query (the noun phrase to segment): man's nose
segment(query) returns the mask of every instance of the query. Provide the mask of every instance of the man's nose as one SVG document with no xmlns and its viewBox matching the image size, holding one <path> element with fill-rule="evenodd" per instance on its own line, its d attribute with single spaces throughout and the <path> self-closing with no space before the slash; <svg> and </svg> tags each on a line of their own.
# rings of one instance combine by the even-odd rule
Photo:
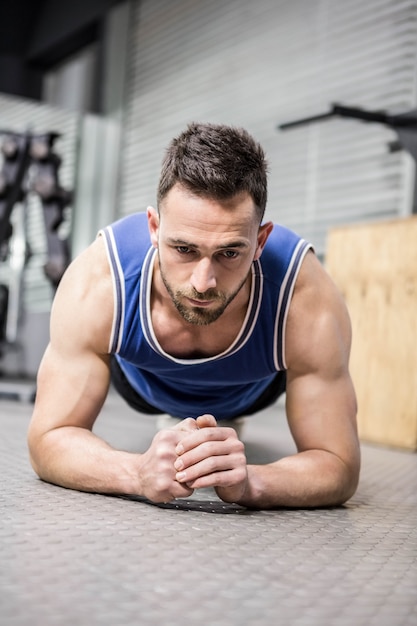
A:
<svg viewBox="0 0 417 626">
<path fill-rule="evenodd" d="M 204 258 L 198 261 L 194 269 L 191 278 L 191 284 L 199 293 L 203 293 L 209 289 L 215 288 L 217 283 L 214 271 L 213 265 L 210 259 Z"/>
</svg>

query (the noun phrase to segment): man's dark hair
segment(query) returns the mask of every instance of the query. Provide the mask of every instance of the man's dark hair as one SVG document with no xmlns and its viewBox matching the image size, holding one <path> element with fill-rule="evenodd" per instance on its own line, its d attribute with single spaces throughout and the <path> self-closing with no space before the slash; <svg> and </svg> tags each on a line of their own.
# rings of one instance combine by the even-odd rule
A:
<svg viewBox="0 0 417 626">
<path fill-rule="evenodd" d="M 227 200 L 242 192 L 248 192 L 254 201 L 260 221 L 264 215 L 267 198 L 267 163 L 263 149 L 245 129 L 205 123 L 191 123 L 178 137 L 173 139 L 168 147 L 163 161 L 158 189 L 158 206 L 175 184 L 179 183 L 193 194 L 218 200 Z"/>
</svg>

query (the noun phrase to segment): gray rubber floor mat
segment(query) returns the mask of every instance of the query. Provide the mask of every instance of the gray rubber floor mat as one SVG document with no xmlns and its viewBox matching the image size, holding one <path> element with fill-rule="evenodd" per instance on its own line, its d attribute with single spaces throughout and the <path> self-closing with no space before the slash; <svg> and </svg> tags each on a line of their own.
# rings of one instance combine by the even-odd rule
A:
<svg viewBox="0 0 417 626">
<path fill-rule="evenodd" d="M 25 437 L 32 405 L 3 399 L 0 403 L 0 482 L 0 624 L 6 626 L 174 625 L 333 626 L 416 626 L 417 617 L 417 454 L 362 445 L 363 467 L 359 490 L 346 506 L 328 509 L 256 511 L 221 502 L 211 490 L 195 492 L 190 499 L 157 506 L 137 498 L 112 497 L 71 491 L 42 482 L 34 475 L 28 460 Z M 129 450 L 144 450 L 155 433 L 155 418 L 135 414 L 111 393 L 95 430 L 111 444 Z M 294 451 L 281 404 L 248 419 L 244 438 L 249 461 L 265 462 Z"/>
</svg>

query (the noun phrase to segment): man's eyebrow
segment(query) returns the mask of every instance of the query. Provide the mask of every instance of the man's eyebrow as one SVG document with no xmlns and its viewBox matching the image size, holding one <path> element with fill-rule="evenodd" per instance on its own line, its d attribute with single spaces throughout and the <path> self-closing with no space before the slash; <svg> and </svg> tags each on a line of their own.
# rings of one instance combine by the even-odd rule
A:
<svg viewBox="0 0 417 626">
<path fill-rule="evenodd" d="M 223 250 L 221 249 L 240 248 L 244 248 L 249 247 L 249 242 L 242 240 L 236 240 L 221 245 L 216 249 Z M 173 238 L 169 237 L 167 240 L 168 244 L 176 246 L 185 246 L 191 248 L 198 249 L 198 246 L 194 243 L 181 239 Z"/>
</svg>

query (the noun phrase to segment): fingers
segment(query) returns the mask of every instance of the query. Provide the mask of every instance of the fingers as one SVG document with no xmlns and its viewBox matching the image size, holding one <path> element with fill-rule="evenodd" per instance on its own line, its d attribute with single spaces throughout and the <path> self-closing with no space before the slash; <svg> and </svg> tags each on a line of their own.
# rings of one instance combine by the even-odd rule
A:
<svg viewBox="0 0 417 626">
<path fill-rule="evenodd" d="M 181 484 L 177 481 L 176 481 L 174 476 L 169 477 L 171 478 L 164 477 L 156 481 L 147 495 L 148 499 L 156 503 L 167 503 L 179 498 L 185 498 L 191 496 L 193 493 L 194 489 L 186 484 Z"/>
<path fill-rule="evenodd" d="M 185 433 L 175 432 L 174 429 L 167 429 L 158 432 L 155 436 L 150 447 L 140 458 L 140 495 L 143 495 L 153 502 L 169 502 L 177 498 L 190 496 L 193 492 L 193 488 L 189 487 L 188 485 L 179 483 L 175 478 L 176 472 L 174 465 L 177 455 L 174 449 Z"/>
<path fill-rule="evenodd" d="M 192 432 L 199 429 L 209 427 L 213 427 L 217 426 L 217 422 L 213 415 L 207 414 L 199 416 L 195 419 L 190 417 L 184 419 L 172 429 L 174 430 L 188 432 Z"/>
<path fill-rule="evenodd" d="M 239 440 L 233 428 L 219 427 L 213 415 L 205 414 L 195 418 L 184 419 L 174 428 L 161 431 L 154 439 L 153 446 L 152 463 L 147 474 L 149 481 L 146 490 L 154 502 L 168 502 L 176 498 L 187 497 L 193 493 L 194 489 L 208 487 L 215 487 L 220 497 L 227 501 L 234 501 L 244 492 L 247 482 L 247 466 L 243 443 Z"/>
<path fill-rule="evenodd" d="M 217 422 L 214 416 L 209 414 L 203 414 L 205 415 L 198 416 L 195 421 L 198 427 L 198 428 L 215 427 L 217 426 Z"/>
<path fill-rule="evenodd" d="M 184 439 L 177 445 L 176 449 L 178 456 L 174 464 L 176 471 L 176 480 L 182 484 L 186 484 L 190 487 L 197 488 L 212 486 L 229 486 L 247 480 L 246 459 L 243 443 L 238 439 L 234 430 L 230 428 L 214 428 L 198 432 Z"/>
<path fill-rule="evenodd" d="M 195 429 L 187 436 L 181 438 L 175 449 L 176 454 L 179 456 L 199 446 L 204 443 L 212 441 L 218 443 L 222 441 L 239 441 L 236 432 L 233 428 L 221 427 L 209 427 L 208 424 L 206 426 Z M 213 417 L 204 415 L 197 418 L 196 422 L 201 418 L 209 418 Z"/>
<path fill-rule="evenodd" d="M 239 462 L 239 459 L 228 456 L 226 464 L 222 459 L 219 463 L 214 463 L 210 460 L 206 460 L 185 470 L 176 474 L 176 478 L 180 484 L 184 484 L 190 488 L 195 489 L 210 487 L 232 487 L 246 480 L 246 469 L 245 464 Z"/>
<path fill-rule="evenodd" d="M 184 419 L 178 424 L 171 429 L 173 430 L 187 432 L 192 432 L 196 430 L 198 430 L 199 426 L 197 424 L 195 419 L 190 417 L 185 419 Z"/>
</svg>

